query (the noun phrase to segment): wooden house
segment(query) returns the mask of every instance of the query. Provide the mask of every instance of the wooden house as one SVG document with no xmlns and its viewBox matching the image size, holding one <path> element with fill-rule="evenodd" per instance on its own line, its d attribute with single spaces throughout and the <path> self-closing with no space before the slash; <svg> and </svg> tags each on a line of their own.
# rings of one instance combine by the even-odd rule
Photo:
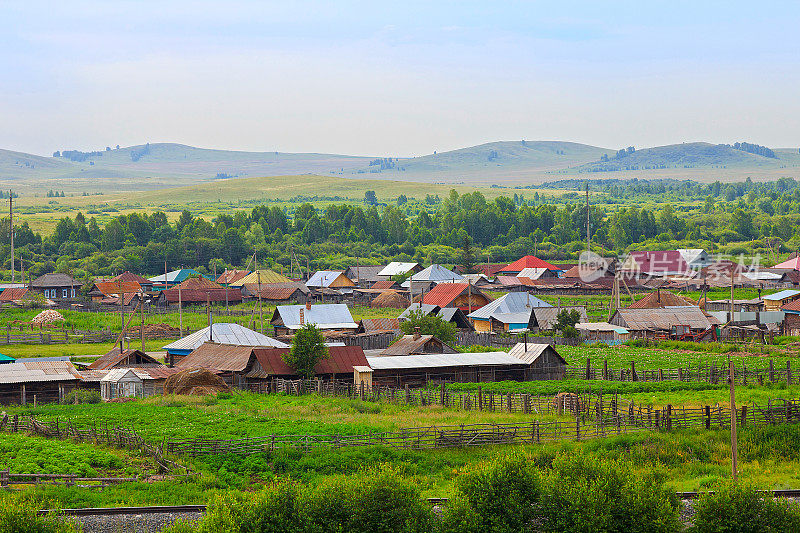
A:
<svg viewBox="0 0 800 533">
<path fill-rule="evenodd" d="M 443 308 L 451 307 L 458 308 L 468 313 L 481 308 L 493 300 L 486 295 L 479 289 L 467 283 L 439 283 L 428 292 L 423 295 L 421 299 L 423 304 L 434 305 Z"/>
<path fill-rule="evenodd" d="M 533 312 L 534 308 L 553 306 L 536 297 L 524 292 L 510 292 L 491 302 L 468 315 L 472 321 L 477 332 L 488 332 L 505 333 L 513 331 L 533 330 L 538 326 Z"/>
<path fill-rule="evenodd" d="M 35 402 L 39 404 L 59 402 L 71 391 L 81 385 L 81 376 L 69 360 L 18 360 L 17 361 L 0 365 L 0 404 L 31 404 Z"/>
<path fill-rule="evenodd" d="M 694 335 L 709 330 L 713 325 L 699 307 L 683 307 L 681 308 L 659 309 L 618 309 L 609 322 L 614 325 L 623 327 L 629 331 L 633 337 L 657 337 L 684 338 L 688 335 Z"/>
<path fill-rule="evenodd" d="M 46 298 L 51 300 L 74 299 L 79 296 L 79 292 L 83 285 L 81 282 L 76 280 L 67 274 L 61 273 L 47 273 L 37 278 L 30 282 L 29 287 L 30 291 L 41 294 Z"/>
<path fill-rule="evenodd" d="M 156 366 L 163 366 L 160 362 L 140 350 L 134 349 L 128 349 L 120 351 L 119 345 L 90 364 L 88 368 L 92 370 L 108 370 L 114 368 L 126 368 Z"/>
<path fill-rule="evenodd" d="M 518 343 L 507 353 L 529 364 L 525 371 L 525 380 L 563 380 L 565 376 L 567 365 L 566 361 L 556 350 L 552 345 L 541 343 Z"/>
<path fill-rule="evenodd" d="M 340 289 L 356 287 L 356 284 L 345 275 L 343 271 L 331 271 L 323 270 L 315 272 L 313 276 L 306 282 L 306 286 L 312 289 Z"/>
<path fill-rule="evenodd" d="M 800 299 L 800 290 L 789 289 L 768 295 L 762 297 L 766 311 L 778 311 L 787 304 L 796 300 Z"/>
<path fill-rule="evenodd" d="M 173 287 L 162 291 L 158 296 L 156 302 L 161 307 L 180 305 L 184 306 L 195 305 L 205 305 L 209 303 L 224 304 L 236 304 L 242 301 L 241 289 L 232 287 L 224 287 L 213 281 L 201 277 L 189 278 Z"/>
<path fill-rule="evenodd" d="M 346 333 L 353 333 L 358 329 L 358 325 L 354 321 L 347 305 L 343 304 L 318 304 L 312 305 L 308 302 L 304 305 L 289 305 L 277 306 L 270 323 L 274 329 L 276 336 L 289 335 L 308 324 L 314 324 L 318 329 Z"/>
<path fill-rule="evenodd" d="M 630 333 L 626 328 L 605 322 L 581 322 L 574 325 L 578 331 L 582 340 L 587 343 L 591 343 L 598 342 L 610 345 L 616 345 L 621 344 L 630 339 Z"/>
</svg>

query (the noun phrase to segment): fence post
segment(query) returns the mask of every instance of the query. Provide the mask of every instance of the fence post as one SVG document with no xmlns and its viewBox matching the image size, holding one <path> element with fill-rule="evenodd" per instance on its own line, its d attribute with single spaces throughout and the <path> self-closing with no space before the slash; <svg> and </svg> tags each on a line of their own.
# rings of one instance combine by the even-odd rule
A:
<svg viewBox="0 0 800 533">
<path fill-rule="evenodd" d="M 608 359 L 604 360 L 603 372 L 603 376 L 602 378 L 603 380 L 607 380 L 609 379 L 608 370 Z"/>
<path fill-rule="evenodd" d="M 706 405 L 704 408 L 705 422 L 705 428 L 706 430 L 710 430 L 711 426 L 711 415 L 710 406 Z"/>
<path fill-rule="evenodd" d="M 581 440 L 580 433 L 580 416 L 576 416 L 576 440 L 580 441 Z"/>
<path fill-rule="evenodd" d="M 507 396 L 507 410 L 510 414 L 512 411 L 512 395 L 510 392 Z"/>
<path fill-rule="evenodd" d="M 477 392 L 478 410 L 481 411 L 483 410 L 483 398 L 482 389 L 479 385 Z"/>
<path fill-rule="evenodd" d="M 666 427 L 667 431 L 671 431 L 672 427 L 672 406 L 673 405 L 669 404 L 666 407 Z"/>
<path fill-rule="evenodd" d="M 773 361 L 771 358 L 769 361 L 769 380 L 774 383 L 774 366 Z"/>
<path fill-rule="evenodd" d="M 635 362 L 633 361 L 631 361 L 631 381 L 638 381 L 635 368 Z"/>
<path fill-rule="evenodd" d="M 585 379 L 590 381 L 591 377 L 591 361 L 589 357 L 587 357 L 586 362 Z"/>
<path fill-rule="evenodd" d="M 411 396 L 409 386 L 408 384 L 405 384 L 405 388 L 404 386 L 405 392 L 405 398 L 406 404 L 410 404 L 411 402 Z"/>
<path fill-rule="evenodd" d="M 743 405 L 741 409 L 741 419 L 740 423 L 741 427 L 744 427 L 745 425 L 747 414 L 747 406 Z"/>
<path fill-rule="evenodd" d="M 792 384 L 791 365 L 790 361 L 787 361 L 786 366 L 787 381 L 787 385 L 791 385 Z"/>
<path fill-rule="evenodd" d="M 530 394 L 525 394 L 524 397 L 524 410 L 526 414 L 532 413 L 531 412 L 531 407 Z"/>
<path fill-rule="evenodd" d="M 663 373 L 663 369 L 659 368 L 658 373 L 658 381 L 660 382 L 664 381 Z"/>
</svg>

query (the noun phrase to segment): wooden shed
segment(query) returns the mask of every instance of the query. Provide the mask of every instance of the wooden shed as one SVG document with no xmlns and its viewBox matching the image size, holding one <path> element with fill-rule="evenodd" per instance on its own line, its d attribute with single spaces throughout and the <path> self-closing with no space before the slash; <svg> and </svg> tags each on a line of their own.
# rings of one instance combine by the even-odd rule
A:
<svg viewBox="0 0 800 533">
<path fill-rule="evenodd" d="M 405 335 L 396 340 L 394 343 L 382 351 L 380 355 L 391 356 L 426 354 L 439 354 L 443 353 L 454 354 L 459 352 L 433 335 L 425 335 L 415 334 L 413 335 Z"/>
<path fill-rule="evenodd" d="M 551 344 L 517 343 L 508 353 L 512 356 L 516 357 L 529 365 L 525 371 L 525 380 L 562 380 L 565 376 L 567 365 L 566 361 L 556 350 Z"/>
</svg>

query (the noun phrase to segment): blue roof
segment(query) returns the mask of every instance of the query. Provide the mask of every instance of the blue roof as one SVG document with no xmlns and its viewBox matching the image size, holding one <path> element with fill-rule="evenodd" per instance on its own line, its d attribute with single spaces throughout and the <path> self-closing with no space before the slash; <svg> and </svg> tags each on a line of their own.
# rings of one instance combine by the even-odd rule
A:
<svg viewBox="0 0 800 533">
<path fill-rule="evenodd" d="M 768 295 L 761 297 L 765 300 L 777 301 L 796 296 L 800 294 L 800 290 L 795 290 L 787 289 L 779 292 Z"/>
</svg>

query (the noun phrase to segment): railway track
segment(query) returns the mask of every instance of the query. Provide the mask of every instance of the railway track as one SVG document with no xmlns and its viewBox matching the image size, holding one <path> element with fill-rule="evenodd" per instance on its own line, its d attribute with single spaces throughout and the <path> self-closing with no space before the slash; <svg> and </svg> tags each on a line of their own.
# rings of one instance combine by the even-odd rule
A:
<svg viewBox="0 0 800 533">
<path fill-rule="evenodd" d="M 154 514 L 175 513 L 202 513 L 206 511 L 206 505 L 197 505 L 157 506 L 133 507 L 97 508 L 64 509 L 56 510 L 40 510 L 38 514 L 46 514 L 52 512 L 70 516 L 100 516 Z M 786 489 L 782 490 L 761 491 L 774 497 L 795 498 L 800 498 L 800 489 Z M 703 492 L 680 492 L 676 493 L 680 500 L 695 500 L 704 494 L 715 492 L 713 490 Z M 447 498 L 428 498 L 427 502 L 433 505 L 447 504 Z"/>
</svg>

